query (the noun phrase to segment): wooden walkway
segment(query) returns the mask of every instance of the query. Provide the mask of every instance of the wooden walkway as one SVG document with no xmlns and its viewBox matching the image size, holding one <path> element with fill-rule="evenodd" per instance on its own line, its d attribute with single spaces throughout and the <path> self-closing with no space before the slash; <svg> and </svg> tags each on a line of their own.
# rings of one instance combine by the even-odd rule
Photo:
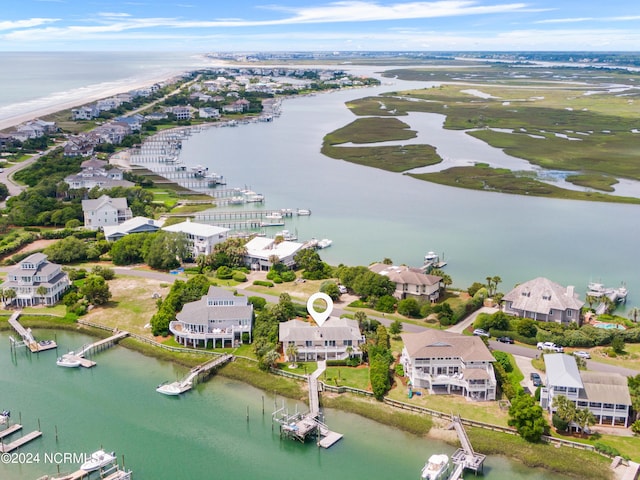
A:
<svg viewBox="0 0 640 480">
<path fill-rule="evenodd" d="M 94 352 L 108 348 L 109 348 L 122 339 L 129 336 L 129 332 L 124 331 L 120 331 L 109 337 L 84 346 L 77 352 L 69 352 L 61 356 L 62 359 L 70 361 L 78 361 L 81 367 L 90 368 L 96 365 L 95 361 L 85 358 L 86 354 L 90 352 Z"/>
<path fill-rule="evenodd" d="M 0 444 L 0 453 L 8 453 L 13 451 L 25 444 L 42 436 L 42 432 L 38 431 L 34 431 L 19 438 L 12 442 L 7 444 L 3 443 Z"/>
<path fill-rule="evenodd" d="M 26 329 L 19 323 L 18 318 L 21 315 L 22 311 L 17 311 L 12 314 L 8 321 L 9 323 L 20 336 L 25 345 L 34 353 L 57 348 L 56 342 L 52 341 L 37 342 L 34 337 L 30 329 Z"/>
<path fill-rule="evenodd" d="M 467 469 L 474 471 L 476 473 L 483 470 L 483 463 L 486 457 L 486 455 L 475 453 L 459 416 L 452 416 L 452 422 L 449 426 L 450 429 L 455 428 L 457 434 L 462 447 L 454 452 L 452 459 L 453 463 L 457 465 L 456 471 Z M 452 476 L 451 478 L 457 478 Z"/>
<path fill-rule="evenodd" d="M 22 425 L 18 424 L 15 424 L 1 431 L 0 432 L 0 439 L 3 439 L 8 436 L 22 429 Z"/>
<path fill-rule="evenodd" d="M 181 380 L 159 386 L 156 390 L 162 393 L 161 388 L 165 385 L 171 389 L 180 393 L 184 393 L 192 388 L 196 379 L 200 376 L 205 376 L 212 370 L 228 362 L 233 359 L 233 355 L 229 354 L 224 354 L 204 364 L 193 367 L 187 375 Z"/>
</svg>

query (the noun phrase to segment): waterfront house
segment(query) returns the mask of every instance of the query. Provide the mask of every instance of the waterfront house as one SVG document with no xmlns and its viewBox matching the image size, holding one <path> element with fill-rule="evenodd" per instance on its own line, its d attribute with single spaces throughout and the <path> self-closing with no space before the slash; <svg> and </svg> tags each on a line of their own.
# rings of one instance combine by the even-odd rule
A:
<svg viewBox="0 0 640 480">
<path fill-rule="evenodd" d="M 82 207 L 84 215 L 84 227 L 93 230 L 104 228 L 106 226 L 115 226 L 123 223 L 132 218 L 132 213 L 128 205 L 126 198 L 112 198 L 107 195 L 103 195 L 97 199 L 92 199 L 82 200 Z"/>
<path fill-rule="evenodd" d="M 160 228 L 160 224 L 156 221 L 146 217 L 138 216 L 130 219 L 120 224 L 113 226 L 107 226 L 103 228 L 106 241 L 115 241 L 129 234 L 157 232 Z"/>
<path fill-rule="evenodd" d="M 169 107 L 165 109 L 166 112 L 175 115 L 176 120 L 187 120 L 191 119 L 191 108 L 186 106 L 176 106 L 172 107 Z"/>
<path fill-rule="evenodd" d="M 575 292 L 573 286 L 564 287 L 543 277 L 535 279 L 522 283 L 506 294 L 503 299 L 505 307 L 504 311 L 508 314 L 540 321 L 563 323 L 580 322 L 580 310 L 584 304 Z"/>
<path fill-rule="evenodd" d="M 255 237 L 245 244 L 246 252 L 244 258 L 246 266 L 252 270 L 269 270 L 272 265 L 273 260 L 277 258 L 279 262 L 289 267 L 295 266 L 294 255 L 303 248 L 305 244 L 291 241 L 286 241 L 278 242 L 274 239 L 265 237 Z"/>
<path fill-rule="evenodd" d="M 285 322 L 279 324 L 279 339 L 286 355 L 288 345 L 295 345 L 297 352 L 295 358 L 288 358 L 288 361 L 312 361 L 332 359 L 346 359 L 352 356 L 362 356 L 360 346 L 367 340 L 361 333 L 356 320 L 346 318 L 330 317 L 321 326 L 296 319 Z"/>
<path fill-rule="evenodd" d="M 426 274 L 421 269 L 402 266 L 387 265 L 380 263 L 375 263 L 368 268 L 375 273 L 387 276 L 390 280 L 396 284 L 396 289 L 393 295 L 399 299 L 403 299 L 412 297 L 420 299 L 427 299 L 433 302 L 438 300 L 440 293 L 440 283 L 442 278 L 438 276 Z"/>
<path fill-rule="evenodd" d="M 204 107 L 199 109 L 199 117 L 202 118 L 218 118 L 220 117 L 220 113 L 219 109 L 211 107 Z"/>
<path fill-rule="evenodd" d="M 92 158 L 92 161 L 83 162 L 81 166 L 81 172 L 65 177 L 64 181 L 68 184 L 70 189 L 77 189 L 86 188 L 88 191 L 96 186 L 103 189 L 112 188 L 118 186 L 129 188 L 135 186 L 135 183 L 125 180 L 123 170 L 115 167 L 108 169 L 106 168 L 106 162 Z"/>
<path fill-rule="evenodd" d="M 493 367 L 494 357 L 481 339 L 475 336 L 467 336 L 455 333 L 430 329 L 420 333 L 402 334 L 404 345 L 400 361 L 403 366 L 405 375 L 410 381 L 413 388 L 425 388 L 432 394 L 459 394 L 473 400 L 495 400 L 497 384 Z"/>
<path fill-rule="evenodd" d="M 69 137 L 69 138 L 64 147 L 64 156 L 69 157 L 75 157 L 80 156 L 85 157 L 93 155 L 95 146 L 99 143 L 97 139 L 86 134 Z"/>
<path fill-rule="evenodd" d="M 216 226 L 198 223 L 187 220 L 187 221 L 161 228 L 166 231 L 184 233 L 186 236 L 192 252 L 192 256 L 194 259 L 201 255 L 210 255 L 215 245 L 226 240 L 230 229 L 223 227 Z"/>
<path fill-rule="evenodd" d="M 540 404 L 543 408 L 551 412 L 555 411 L 553 404 L 554 397 L 561 395 L 574 402 L 577 408 L 588 408 L 595 417 L 598 425 L 617 425 L 627 427 L 629 423 L 631 406 L 632 404 L 627 381 L 625 377 L 617 373 L 588 371 L 580 371 L 573 356 L 561 353 L 544 355 L 546 375 L 546 385 L 541 389 Z"/>
<path fill-rule="evenodd" d="M 90 120 L 95 118 L 99 116 L 100 111 L 94 103 L 93 105 L 79 107 L 71 110 L 72 114 L 72 120 Z"/>
<path fill-rule="evenodd" d="M 16 296 L 10 302 L 20 307 L 24 307 L 42 304 L 50 306 L 56 304 L 70 285 L 68 274 L 62 270 L 60 265 L 49 262 L 46 255 L 42 253 L 35 253 L 23 259 L 19 264 L 8 271 L 6 280 L 2 285 L 2 290 L 15 290 Z M 45 287 L 43 291 L 39 291 L 41 287 Z"/>
<path fill-rule="evenodd" d="M 246 341 L 251 342 L 251 332 L 253 316 L 253 305 L 249 303 L 247 297 L 236 295 L 232 292 L 218 287 L 210 286 L 208 292 L 199 300 L 185 304 L 181 312 L 176 315 L 176 320 L 170 322 L 169 329 L 177 341 L 185 346 L 206 347 L 209 340 L 214 344 L 219 340 L 222 347 L 232 347 Z"/>
</svg>

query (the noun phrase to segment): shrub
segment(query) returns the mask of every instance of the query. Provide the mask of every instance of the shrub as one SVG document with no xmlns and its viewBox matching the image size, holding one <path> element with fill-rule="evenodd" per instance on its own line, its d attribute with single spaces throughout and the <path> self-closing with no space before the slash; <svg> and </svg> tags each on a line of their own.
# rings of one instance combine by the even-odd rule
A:
<svg viewBox="0 0 640 480">
<path fill-rule="evenodd" d="M 262 310 L 266 305 L 266 299 L 256 296 L 249 296 L 247 301 L 253 305 L 255 310 Z"/>
<path fill-rule="evenodd" d="M 402 364 L 400 363 L 398 363 L 395 368 L 395 372 L 397 376 L 403 377 L 404 375 L 404 369 Z"/>
<path fill-rule="evenodd" d="M 268 287 L 272 287 L 274 286 L 273 282 L 268 281 L 256 280 L 253 283 L 253 285 L 260 286 Z"/>
<path fill-rule="evenodd" d="M 595 450 L 606 455 L 614 457 L 615 456 L 619 456 L 620 452 L 615 448 L 601 442 L 595 442 L 594 445 Z"/>
<path fill-rule="evenodd" d="M 554 413 L 552 417 L 552 423 L 555 429 L 559 432 L 563 432 L 567 431 L 569 424 L 568 422 Z"/>
<path fill-rule="evenodd" d="M 375 310 L 382 312 L 389 313 L 395 312 L 396 300 L 393 296 L 389 295 L 384 295 L 378 299 L 375 305 Z"/>
<path fill-rule="evenodd" d="M 296 280 L 296 274 L 294 271 L 288 270 L 289 271 L 285 271 L 281 272 L 280 276 L 283 282 L 291 282 Z"/>
<path fill-rule="evenodd" d="M 232 279 L 237 282 L 242 283 L 247 281 L 247 278 L 245 274 L 241 272 L 236 271 L 233 275 Z"/>
<path fill-rule="evenodd" d="M 217 278 L 225 280 L 232 279 L 233 275 L 233 271 L 230 267 L 226 266 L 222 265 L 224 266 L 219 267 L 216 272 L 216 276 Z"/>
</svg>

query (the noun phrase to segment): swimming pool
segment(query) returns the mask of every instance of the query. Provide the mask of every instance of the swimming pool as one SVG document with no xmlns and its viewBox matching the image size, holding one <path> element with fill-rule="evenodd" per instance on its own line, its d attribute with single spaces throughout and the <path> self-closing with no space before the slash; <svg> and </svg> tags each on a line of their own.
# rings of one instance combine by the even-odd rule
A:
<svg viewBox="0 0 640 480">
<path fill-rule="evenodd" d="M 625 330 L 625 327 L 621 325 L 614 323 L 597 322 L 593 325 L 597 328 L 608 329 L 614 329 Z"/>
</svg>

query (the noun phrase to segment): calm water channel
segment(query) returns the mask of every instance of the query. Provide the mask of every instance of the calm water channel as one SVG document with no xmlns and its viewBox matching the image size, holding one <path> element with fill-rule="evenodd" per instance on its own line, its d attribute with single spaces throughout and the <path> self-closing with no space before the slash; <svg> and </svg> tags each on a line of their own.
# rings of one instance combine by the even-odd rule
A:
<svg viewBox="0 0 640 480">
<path fill-rule="evenodd" d="M 265 209 L 310 208 L 312 216 L 289 219 L 284 228 L 298 232 L 300 239 L 331 238 L 334 246 L 321 252 L 322 258 L 332 264 L 366 265 L 387 257 L 399 264 L 420 265 L 426 252 L 432 250 L 444 255 L 449 264 L 446 268 L 456 287 L 465 288 L 475 281 L 484 282 L 487 276 L 499 275 L 503 281 L 499 288 L 506 292 L 516 284 L 542 275 L 564 285 L 574 285 L 577 292 L 584 294 L 589 280 L 600 281 L 611 287 L 626 283 L 630 291 L 627 307 L 640 304 L 640 279 L 638 241 L 640 237 L 640 206 L 546 199 L 458 189 L 433 184 L 408 177 L 325 157 L 319 152 L 324 135 L 357 119 L 343 102 L 381 92 L 424 87 L 428 84 L 385 79 L 385 85 L 369 89 L 350 90 L 283 101 L 282 115 L 271 123 L 254 123 L 233 128 L 213 128 L 192 136 L 184 143 L 181 158 L 189 165 L 201 164 L 224 176 L 229 187 L 250 187 L 266 196 Z M 438 123 L 426 120 L 423 125 L 427 132 L 421 132 L 452 162 L 465 163 L 480 161 L 502 166 L 522 167 L 522 160 L 514 159 L 491 147 L 473 148 L 477 141 L 460 132 L 443 132 Z M 275 233 L 280 228 L 269 228 L 267 234 Z"/>
<path fill-rule="evenodd" d="M 333 478 L 416 479 L 426 458 L 436 452 L 453 453 L 453 448 L 440 442 L 423 440 L 350 414 L 332 410 L 326 411 L 326 422 L 335 430 L 345 434 L 345 438 L 328 450 L 279 438 L 277 429 L 272 430 L 270 415 L 274 405 L 274 396 L 221 376 L 215 377 L 179 398 L 164 397 L 153 390 L 160 382 L 181 377 L 185 370 L 170 363 L 158 361 L 120 347 L 101 352 L 94 357 L 98 365 L 92 369 L 66 369 L 55 366 L 55 351 L 32 356 L 21 350 L 14 359 L 9 350 L 8 332 L 0 333 L 0 409 L 9 408 L 16 423 L 21 418 L 25 433 L 37 429 L 39 420 L 43 437 L 22 448 L 20 452 L 45 454 L 58 452 L 87 453 L 103 447 L 125 457 L 125 465 L 133 470 L 135 479 L 287 479 L 291 478 L 320 479 Z M 485 476 L 488 480 L 511 479 L 541 480 L 550 476 L 539 470 L 531 470 L 499 457 L 491 457 L 485 463 Z M 41 462 L 36 464 L 16 465 L 0 464 L 0 480 L 34 480 L 44 474 L 55 474 L 58 466 Z M 89 337 L 69 332 L 38 332 L 37 338 L 57 338 L 61 351 L 75 349 L 89 341 Z M 74 471 L 78 464 L 61 464 L 60 472 Z M 266 412 L 262 416 L 262 396 Z M 292 411 L 296 404 L 289 402 Z"/>
</svg>

